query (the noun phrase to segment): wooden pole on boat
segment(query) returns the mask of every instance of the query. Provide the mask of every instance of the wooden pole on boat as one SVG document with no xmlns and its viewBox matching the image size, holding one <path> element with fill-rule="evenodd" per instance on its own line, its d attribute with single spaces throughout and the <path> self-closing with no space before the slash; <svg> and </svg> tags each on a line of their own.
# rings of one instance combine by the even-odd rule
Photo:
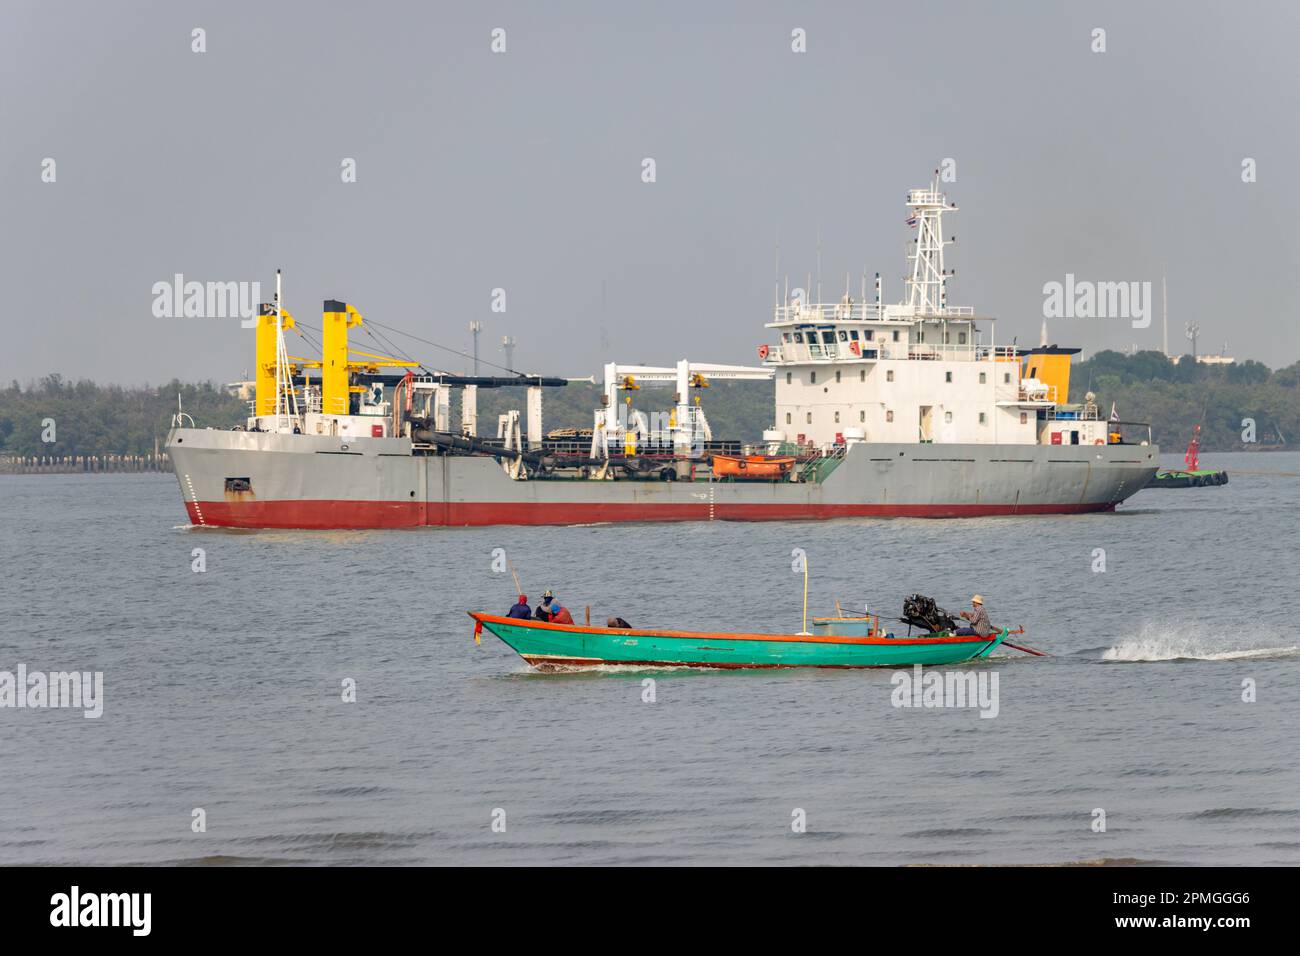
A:
<svg viewBox="0 0 1300 956">
<path fill-rule="evenodd" d="M 516 594 L 524 594 L 521 586 L 519 578 L 508 557 L 507 558 L 507 564 L 516 585 Z"/>
<path fill-rule="evenodd" d="M 804 562 L 803 613 L 803 628 L 800 633 L 800 636 L 808 636 L 807 625 L 808 582 L 808 562 L 805 554 Z"/>
<path fill-rule="evenodd" d="M 589 605 L 585 607 L 585 625 L 590 627 L 591 619 L 591 609 Z"/>
</svg>

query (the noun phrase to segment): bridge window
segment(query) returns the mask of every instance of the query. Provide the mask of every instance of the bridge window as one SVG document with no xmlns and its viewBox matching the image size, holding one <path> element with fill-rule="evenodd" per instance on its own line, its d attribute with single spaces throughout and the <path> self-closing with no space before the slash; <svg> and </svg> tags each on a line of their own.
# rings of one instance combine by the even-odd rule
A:
<svg viewBox="0 0 1300 956">
<path fill-rule="evenodd" d="M 787 371 L 786 376 L 786 382 L 788 385 L 792 383 L 792 373 Z"/>
<path fill-rule="evenodd" d="M 950 370 L 945 373 L 945 382 L 950 384 L 953 380 L 953 374 Z"/>
<path fill-rule="evenodd" d="M 900 334 L 899 330 L 894 329 L 896 330 L 892 330 L 892 341 L 896 342 L 900 341 Z"/>
<path fill-rule="evenodd" d="M 986 372 L 979 372 L 979 384 L 986 384 Z"/>
<path fill-rule="evenodd" d="M 786 424 L 788 425 L 792 424 L 792 413 L 787 412 L 785 417 L 786 419 Z"/>
<path fill-rule="evenodd" d="M 822 341 L 827 344 L 833 344 L 835 341 L 835 333 L 832 331 L 824 331 L 822 334 Z"/>
<path fill-rule="evenodd" d="M 837 384 L 841 382 L 841 371 L 837 370 L 835 373 L 835 380 Z"/>
<path fill-rule="evenodd" d="M 887 370 L 886 375 L 886 382 L 894 382 L 894 374 L 893 370 Z"/>
<path fill-rule="evenodd" d="M 850 330 L 850 336 L 852 340 L 857 341 L 859 338 L 859 334 L 857 330 Z"/>
<path fill-rule="evenodd" d="M 983 425 L 987 423 L 986 412 L 979 412 L 979 424 Z"/>
<path fill-rule="evenodd" d="M 866 340 L 870 341 L 874 339 L 874 330 L 869 329 L 864 332 Z M 856 338 L 856 332 L 855 335 Z"/>
<path fill-rule="evenodd" d="M 810 374 L 810 384 L 816 384 L 816 371 L 812 370 Z"/>
<path fill-rule="evenodd" d="M 806 415 L 806 420 L 807 424 L 812 425 L 812 413 L 808 412 Z"/>
<path fill-rule="evenodd" d="M 865 410 L 860 410 L 860 422 L 865 423 L 866 417 Z"/>
<path fill-rule="evenodd" d="M 959 344 L 963 344 L 963 345 L 967 343 L 967 332 L 959 332 L 959 336 L 958 340 Z"/>
</svg>

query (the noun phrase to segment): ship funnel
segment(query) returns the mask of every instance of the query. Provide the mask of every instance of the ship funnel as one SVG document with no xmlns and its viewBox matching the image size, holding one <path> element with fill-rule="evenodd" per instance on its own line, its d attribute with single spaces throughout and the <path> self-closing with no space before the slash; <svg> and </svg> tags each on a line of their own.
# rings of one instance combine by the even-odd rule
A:
<svg viewBox="0 0 1300 956">
<path fill-rule="evenodd" d="M 1080 352 L 1079 348 L 1062 348 L 1055 346 L 1041 346 L 1027 352 L 1025 369 L 1023 378 L 1036 380 L 1048 386 L 1051 397 L 1058 404 L 1066 404 L 1069 400 L 1069 390 L 1071 366 L 1071 356 Z"/>
</svg>

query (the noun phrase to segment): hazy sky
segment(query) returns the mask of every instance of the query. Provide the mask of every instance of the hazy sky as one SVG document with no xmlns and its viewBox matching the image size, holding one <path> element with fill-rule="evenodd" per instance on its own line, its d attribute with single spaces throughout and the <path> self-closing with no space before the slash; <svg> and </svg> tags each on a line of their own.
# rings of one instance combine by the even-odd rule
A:
<svg viewBox="0 0 1300 956">
<path fill-rule="evenodd" d="M 236 378 L 252 364 L 253 336 L 234 319 L 154 318 L 152 285 L 179 272 L 196 281 L 261 281 L 269 299 L 276 267 L 284 268 L 288 309 L 317 325 L 323 298 L 345 299 L 375 320 L 466 350 L 469 321 L 483 321 L 482 355 L 499 361 L 502 334 L 518 338 L 517 366 L 558 375 L 594 375 L 603 355 L 625 362 L 717 361 L 753 364 L 771 312 L 776 238 L 793 285 L 814 270 L 820 228 L 825 298 L 839 298 L 846 273 L 882 272 L 889 301 L 902 295 L 906 194 L 947 157 L 956 160 L 954 198 L 951 301 L 998 317 L 998 342 L 1038 343 L 1046 281 L 1151 281 L 1157 300 L 1148 330 L 1119 319 L 1057 320 L 1050 338 L 1086 348 L 1159 347 L 1161 270 L 1168 273 L 1171 348 L 1185 351 L 1184 323 L 1200 323 L 1203 348 L 1285 365 L 1300 357 L 1295 287 L 1300 130 L 1297 3 L 562 3 L 4 2 L 0 9 L 0 264 L 5 296 L 0 381 L 53 373 L 127 383 Z M 418 346 L 430 365 L 461 371 L 465 360 Z M 341 182 L 343 158 L 356 159 L 357 183 Z M 491 30 L 505 29 L 507 53 L 491 52 Z M 506 289 L 506 313 L 491 312 L 493 288 Z M 191 52 L 193 28 L 205 29 L 207 53 Z M 806 30 L 807 53 L 791 52 L 793 29 Z M 1257 161 L 1257 183 L 1241 182 L 1245 157 Z M 655 159 L 657 182 L 642 183 L 643 158 Z M 56 160 L 56 183 L 41 182 L 44 158 Z M 1106 29 L 1106 53 L 1091 52 L 1096 27 Z"/>
</svg>

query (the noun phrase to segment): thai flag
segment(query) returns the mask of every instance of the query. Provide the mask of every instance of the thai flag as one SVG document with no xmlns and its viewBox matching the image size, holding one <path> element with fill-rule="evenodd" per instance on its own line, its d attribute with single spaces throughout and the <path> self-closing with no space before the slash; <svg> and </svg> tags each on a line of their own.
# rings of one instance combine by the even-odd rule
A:
<svg viewBox="0 0 1300 956">
<path fill-rule="evenodd" d="M 918 218 L 914 215 L 906 219 L 906 224 L 912 227 L 916 226 L 918 222 Z"/>
</svg>

